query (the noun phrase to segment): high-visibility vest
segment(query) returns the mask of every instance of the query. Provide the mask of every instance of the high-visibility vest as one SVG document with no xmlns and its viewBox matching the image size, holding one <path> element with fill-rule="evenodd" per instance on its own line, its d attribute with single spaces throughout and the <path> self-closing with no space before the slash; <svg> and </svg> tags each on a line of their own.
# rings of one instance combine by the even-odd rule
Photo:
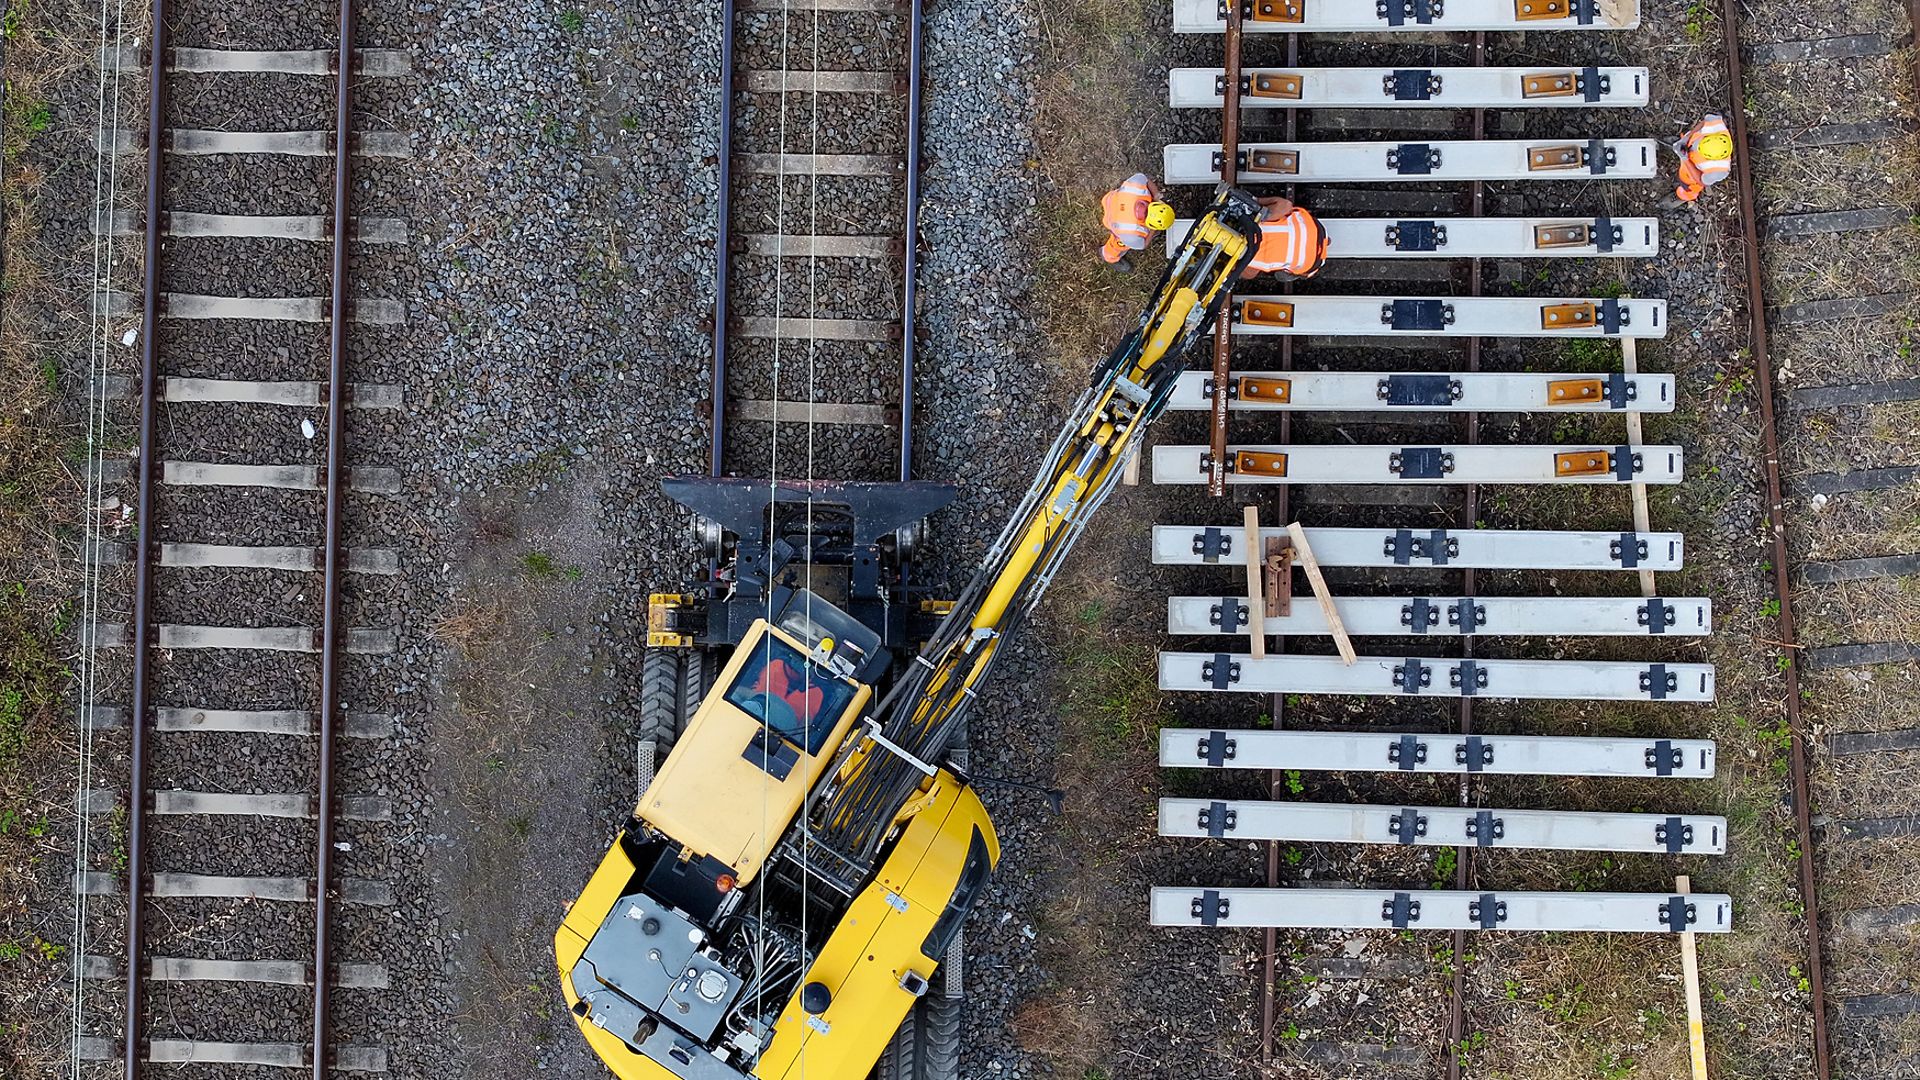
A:
<svg viewBox="0 0 1920 1080">
<path fill-rule="evenodd" d="M 1299 277 L 1305 277 L 1317 271 L 1324 261 L 1327 244 L 1325 233 L 1315 218 L 1305 210 L 1297 207 L 1280 219 L 1261 221 L 1262 239 L 1248 268 L 1256 272 L 1284 271 Z"/>
<path fill-rule="evenodd" d="M 1136 173 L 1102 198 L 1103 224 L 1117 241 L 1126 248 L 1136 250 L 1144 249 L 1153 232 L 1145 223 L 1148 209 L 1153 200 L 1147 177 L 1143 174 Z"/>
<path fill-rule="evenodd" d="M 1686 168 L 1682 168 L 1682 179 L 1708 186 L 1723 180 L 1731 173 L 1732 159 L 1709 159 L 1700 154 L 1699 148 L 1705 137 L 1716 134 L 1731 135 L 1723 118 L 1716 114 L 1709 114 L 1688 133 L 1684 143 L 1686 151 L 1685 165 L 1690 166 L 1695 176 L 1689 177 Z"/>
</svg>

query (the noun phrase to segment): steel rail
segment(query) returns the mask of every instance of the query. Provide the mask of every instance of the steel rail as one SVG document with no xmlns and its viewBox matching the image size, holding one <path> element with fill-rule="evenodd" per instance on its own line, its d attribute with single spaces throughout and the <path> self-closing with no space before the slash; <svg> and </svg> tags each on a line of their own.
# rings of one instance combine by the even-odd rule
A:
<svg viewBox="0 0 1920 1080">
<path fill-rule="evenodd" d="M 1223 497 L 1227 491 L 1226 432 L 1229 410 L 1229 386 L 1232 346 L 1231 318 L 1226 311 L 1216 322 L 1212 359 L 1213 388 L 1210 406 L 1210 452 L 1212 464 L 1208 481 L 1208 495 Z M 1224 41 L 1223 121 L 1221 183 L 1230 187 L 1237 183 L 1237 161 L 1240 125 L 1239 82 L 1241 67 L 1243 13 L 1239 3 L 1227 3 Z"/>
<path fill-rule="evenodd" d="M 1727 117 L 1735 145 L 1734 172 L 1742 230 L 1750 343 L 1761 414 L 1762 470 L 1768 507 L 1775 592 L 1779 606 L 1774 636 L 1784 678 L 1784 706 L 1790 734 L 1789 766 L 1796 839 L 1799 846 L 1798 871 L 1808 933 L 1808 973 L 1814 1029 L 1815 1077 L 1822 1080 L 1832 1077 L 1831 1059 L 1809 784 L 1809 733 L 1801 708 L 1799 657 L 1788 561 L 1786 509 L 1783 496 L 1780 443 L 1774 403 L 1775 376 L 1769 354 L 1764 285 L 1760 258 L 1757 198 L 1750 169 L 1753 147 L 1744 110 L 1744 70 L 1739 38 L 1739 5 L 1737 0 L 1722 0 L 1721 14 L 1730 106 Z"/>
<path fill-rule="evenodd" d="M 341 520 L 346 491 L 344 450 L 347 387 L 348 251 L 352 233 L 350 211 L 354 45 L 357 24 L 354 0 L 340 0 L 335 112 L 329 357 L 326 428 L 325 507 L 319 702 L 317 715 L 316 874 L 313 974 L 313 1080 L 326 1080 L 329 1069 L 331 976 L 331 892 L 336 798 L 334 786 L 336 720 L 339 709 L 338 661 L 343 651 L 341 589 L 346 567 Z"/>
<path fill-rule="evenodd" d="M 924 0 L 911 0 L 909 20 L 909 54 L 907 75 L 906 188 L 901 316 L 901 339 L 902 343 L 899 452 L 900 457 L 899 478 L 903 483 L 912 480 L 912 438 L 914 402 L 915 349 L 920 185 L 922 84 L 924 24 Z"/>
<path fill-rule="evenodd" d="M 729 311 L 731 174 L 734 77 L 733 73 L 735 0 L 722 0 L 719 67 L 721 80 L 718 125 L 716 226 L 712 352 L 710 380 L 710 474 L 715 477 L 723 476 L 727 393 L 726 360 Z M 775 183 L 784 183 L 784 176 L 776 175 Z"/>
<path fill-rule="evenodd" d="M 157 403 L 163 388 L 159 375 L 158 339 L 161 200 L 165 139 L 163 122 L 168 90 L 166 57 L 169 41 L 167 0 L 152 0 L 145 180 L 141 329 L 141 398 L 138 428 L 135 564 L 133 592 L 131 685 L 128 720 L 130 744 L 126 887 L 128 895 L 123 1070 L 126 1080 L 137 1080 L 142 1075 L 145 971 L 140 959 L 145 951 L 146 934 L 142 897 L 148 875 L 145 792 L 148 781 L 147 721 L 151 710 L 151 656 L 153 648 L 152 577 L 158 542 L 153 498 L 159 466 L 157 458 Z"/>
<path fill-rule="evenodd" d="M 1449 1012 L 1449 1044 L 1446 1055 L 1447 1080 L 1459 1080 L 1462 1072 L 1462 1050 L 1467 1037 L 1465 1003 L 1466 984 L 1465 959 L 1467 954 L 1465 930 L 1453 931 L 1452 991 Z M 1456 847 L 1455 889 L 1469 889 L 1474 878 L 1476 847 Z M 1478 498 L 1477 485 L 1464 485 L 1463 529 L 1476 527 Z M 1468 192 L 1468 216 L 1477 218 L 1484 215 L 1484 181 L 1471 181 Z M 1459 702 L 1459 726 L 1462 737 L 1473 734 L 1473 697 L 1463 695 Z M 1475 789 L 1472 772 L 1461 772 L 1458 781 L 1458 798 L 1460 806 L 1471 806 Z M 1479 296 L 1483 293 L 1482 259 L 1472 258 L 1468 266 L 1470 296 Z M 1475 31 L 1471 38 L 1472 66 L 1480 67 L 1486 64 L 1486 32 Z M 1467 372 L 1481 370 L 1482 337 L 1467 338 Z M 1464 445 L 1478 443 L 1479 413 L 1470 411 L 1465 417 Z M 1486 116 L 1484 107 L 1471 110 L 1472 138 L 1477 141 L 1485 138 Z M 1462 596 L 1473 597 L 1476 591 L 1476 571 L 1469 566 L 1462 573 Z M 1471 659 L 1476 653 L 1474 637 L 1463 638 L 1463 656 Z"/>
<path fill-rule="evenodd" d="M 1263 1064 L 1271 1064 L 1278 1025 L 1276 984 L 1279 969 L 1278 930 L 1269 926 L 1262 931 L 1261 1030 L 1261 1059 Z M 1283 482 L 1274 487 L 1273 498 L 1277 523 L 1283 527 L 1291 522 L 1290 485 Z M 1278 842 L 1267 842 L 1265 846 L 1267 883 L 1269 887 L 1279 887 L 1282 847 Z M 1272 727 L 1277 730 L 1284 727 L 1286 694 L 1274 693 L 1267 704 Z M 1268 799 L 1278 801 L 1286 797 L 1285 773 L 1280 770 L 1270 770 L 1268 777 Z M 1300 34 L 1287 34 L 1285 63 L 1288 68 L 1298 67 L 1300 59 Z M 1290 336 L 1281 339 L 1280 371 L 1292 370 L 1295 339 Z M 1298 127 L 1298 110 L 1288 108 L 1282 126 L 1284 141 L 1294 141 Z M 1291 443 L 1293 414 L 1284 411 L 1279 418 L 1279 438 L 1282 443 Z M 1285 651 L 1285 639 L 1277 636 L 1272 639 L 1272 652 Z M 1283 190 L 1290 200 L 1297 192 L 1296 186 L 1289 184 Z M 1291 283 L 1282 291 L 1293 292 Z"/>
</svg>

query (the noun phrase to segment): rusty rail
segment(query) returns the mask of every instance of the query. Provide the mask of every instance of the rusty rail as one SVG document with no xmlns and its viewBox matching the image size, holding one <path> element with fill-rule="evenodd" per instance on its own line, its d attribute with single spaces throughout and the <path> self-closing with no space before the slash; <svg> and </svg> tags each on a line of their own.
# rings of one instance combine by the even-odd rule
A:
<svg viewBox="0 0 1920 1080">
<path fill-rule="evenodd" d="M 1212 388 L 1210 418 L 1210 451 L 1212 464 L 1208 481 L 1208 494 L 1214 497 L 1225 496 L 1227 489 L 1226 432 L 1228 420 L 1232 338 L 1232 309 L 1230 301 L 1216 320 L 1212 360 Z M 1240 84 L 1243 11 L 1238 3 L 1228 3 L 1226 9 L 1223 96 L 1223 153 L 1221 161 L 1221 182 L 1229 187 L 1237 184 L 1237 163 L 1240 123 Z"/>
<path fill-rule="evenodd" d="M 321 668 L 317 723 L 317 769 L 315 869 L 315 920 L 313 954 L 313 1080 L 327 1080 L 330 1039 L 331 943 L 331 887 L 334 844 L 334 781 L 336 718 L 339 708 L 338 662 L 344 647 L 340 613 L 341 587 L 345 569 L 341 519 L 346 487 L 344 458 L 347 374 L 348 240 L 351 235 L 350 200 L 354 48 L 356 25 L 355 0 L 340 0 L 336 87 L 332 225 L 329 368 L 327 394 Z"/>
<path fill-rule="evenodd" d="M 1459 1080 L 1462 1073 L 1462 1049 L 1467 1036 L 1465 1006 L 1466 980 L 1466 932 L 1456 929 L 1452 939 L 1453 958 L 1446 1061 L 1447 1080 Z M 1454 888 L 1464 890 L 1473 887 L 1476 848 L 1465 846 L 1456 848 Z M 1468 484 L 1463 487 L 1463 528 L 1475 528 L 1478 517 L 1478 485 Z M 1484 214 L 1484 182 L 1472 181 L 1468 190 L 1469 216 L 1478 218 Z M 1471 735 L 1473 728 L 1473 697 L 1461 696 L 1459 703 L 1459 725 L 1462 736 Z M 1470 807 L 1474 797 L 1474 773 L 1461 772 L 1458 783 L 1458 804 Z M 1468 338 L 1466 371 L 1475 372 L 1481 368 L 1482 338 Z M 1478 296 L 1483 292 L 1481 259 L 1469 259 L 1469 295 Z M 1479 67 L 1486 64 L 1486 33 L 1476 31 L 1472 36 L 1472 66 Z M 1479 413 L 1470 411 L 1465 418 L 1464 444 L 1471 445 L 1478 442 Z M 1485 139 L 1486 115 L 1482 107 L 1471 110 L 1472 139 Z M 1472 597 L 1476 590 L 1476 571 L 1469 567 L 1462 571 L 1462 596 Z M 1463 656 L 1470 658 L 1476 654 L 1474 637 L 1462 638 Z"/>
<path fill-rule="evenodd" d="M 1261 1060 L 1264 1066 L 1272 1061 L 1276 1033 L 1279 1025 L 1276 992 L 1279 962 L 1277 929 L 1270 927 L 1262 929 L 1261 1029 Z M 1267 886 L 1276 887 L 1280 885 L 1281 844 L 1269 840 L 1265 846 Z M 1277 523 L 1283 526 L 1291 522 L 1290 485 L 1284 482 L 1275 486 L 1273 498 Z M 1283 692 L 1272 694 L 1268 705 L 1273 729 L 1284 727 L 1286 696 Z M 1268 774 L 1268 799 L 1279 801 L 1286 793 L 1284 773 L 1275 769 Z M 1300 34 L 1287 34 L 1285 63 L 1290 69 L 1300 63 Z M 1280 338 L 1280 370 L 1287 371 L 1293 368 L 1294 336 Z M 1290 142 L 1297 136 L 1299 110 L 1287 109 L 1283 123 L 1283 139 Z M 1292 412 L 1279 413 L 1279 441 L 1291 443 Z M 1283 652 L 1285 647 L 1284 639 L 1275 638 L 1271 652 Z M 1295 186 L 1287 185 L 1285 195 L 1290 199 L 1296 194 Z M 1254 619 L 1262 618 L 1262 612 L 1250 612 Z M 1283 291 L 1292 292 L 1290 283 Z"/>
<path fill-rule="evenodd" d="M 140 405 L 138 443 L 135 569 L 129 714 L 130 748 L 126 883 L 128 899 L 122 1068 L 125 1080 L 140 1080 L 145 1070 L 147 939 L 143 893 L 151 875 L 147 862 L 148 727 L 152 712 L 153 608 L 153 571 L 159 546 L 155 500 L 159 462 L 157 411 L 163 388 L 158 328 L 161 288 L 165 119 L 168 102 L 168 11 L 164 0 L 153 0 L 147 126 L 142 286 Z M 326 1080 L 331 1068 L 331 891 L 334 833 L 334 743 L 339 702 L 338 661 L 343 652 L 345 628 L 339 611 L 345 569 L 342 512 L 345 500 L 346 330 L 351 302 L 347 294 L 347 253 L 353 230 L 350 211 L 355 12 L 352 0 L 340 0 L 338 31 L 331 239 L 330 327 L 324 477 L 324 530 L 319 701 L 316 717 L 317 759 L 315 874 L 311 1076 Z"/>
<path fill-rule="evenodd" d="M 1779 646 L 1784 681 L 1785 709 L 1790 733 L 1789 766 L 1796 838 L 1799 847 L 1798 870 L 1808 932 L 1808 965 L 1814 1032 L 1816 1080 L 1830 1080 L 1832 1071 L 1809 787 L 1809 733 L 1801 709 L 1800 674 L 1786 539 L 1787 517 L 1782 491 L 1779 438 L 1774 405 L 1775 383 L 1768 347 L 1768 331 L 1759 244 L 1757 205 L 1751 170 L 1752 147 L 1745 112 L 1744 70 L 1739 38 L 1739 5 L 1736 0 L 1722 0 L 1721 14 L 1730 106 L 1727 117 L 1736 148 L 1734 170 L 1742 229 L 1750 343 L 1760 406 L 1763 462 L 1775 590 L 1780 607 L 1773 642 Z"/>
<path fill-rule="evenodd" d="M 128 892 L 126 990 L 124 1013 L 123 1069 L 126 1080 L 139 1080 L 142 1071 L 145 970 L 139 959 L 145 954 L 146 929 L 141 898 L 148 875 L 144 792 L 148 782 L 147 718 L 151 710 L 152 576 L 157 544 L 153 494 L 159 468 L 157 449 L 157 405 L 163 387 L 159 373 L 158 339 L 161 200 L 165 139 L 164 116 L 168 90 L 166 57 L 169 41 L 167 0 L 152 0 L 145 192 L 142 289 L 140 398 L 134 562 L 131 681 L 128 720 L 130 749 L 126 884 Z"/>
</svg>

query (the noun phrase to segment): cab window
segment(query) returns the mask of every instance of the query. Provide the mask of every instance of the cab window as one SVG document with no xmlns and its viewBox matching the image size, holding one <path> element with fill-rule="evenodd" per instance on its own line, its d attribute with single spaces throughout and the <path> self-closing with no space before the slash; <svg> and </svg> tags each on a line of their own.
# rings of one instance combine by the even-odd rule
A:
<svg viewBox="0 0 1920 1080">
<path fill-rule="evenodd" d="M 813 664 L 799 651 L 769 634 L 753 647 L 753 655 L 726 695 L 727 702 L 755 717 L 770 730 L 814 756 L 818 753 L 857 690 Z"/>
</svg>

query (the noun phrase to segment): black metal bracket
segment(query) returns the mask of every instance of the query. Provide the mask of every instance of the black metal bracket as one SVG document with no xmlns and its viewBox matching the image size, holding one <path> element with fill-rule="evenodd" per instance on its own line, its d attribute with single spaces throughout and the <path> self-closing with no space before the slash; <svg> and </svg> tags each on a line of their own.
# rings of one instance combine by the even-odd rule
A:
<svg viewBox="0 0 1920 1080">
<path fill-rule="evenodd" d="M 1597 323 L 1607 335 L 1618 335 L 1623 327 L 1631 325 L 1630 311 L 1622 307 L 1618 298 L 1602 298 L 1596 309 Z"/>
<path fill-rule="evenodd" d="M 1647 541 L 1638 539 L 1638 534 L 1631 532 L 1624 532 L 1619 535 L 1619 539 L 1609 542 L 1609 556 L 1619 562 L 1624 569 L 1634 569 L 1650 555 Z"/>
<path fill-rule="evenodd" d="M 1400 736 L 1396 742 L 1388 747 L 1388 761 L 1396 766 L 1399 771 L 1413 771 L 1417 765 L 1425 764 L 1428 760 L 1428 749 L 1426 744 L 1419 741 L 1415 735 L 1405 734 Z"/>
<path fill-rule="evenodd" d="M 1203 925 L 1209 927 L 1217 926 L 1221 920 L 1227 917 L 1230 911 L 1230 901 L 1219 894 L 1218 890 L 1205 890 L 1190 903 L 1190 915 Z"/>
<path fill-rule="evenodd" d="M 1401 664 L 1394 666 L 1392 670 L 1392 684 L 1400 688 L 1403 694 L 1416 695 L 1431 685 L 1431 667 L 1423 664 L 1420 659 L 1409 657 Z"/>
<path fill-rule="evenodd" d="M 1598 66 L 1587 66 L 1576 75 L 1576 87 L 1580 92 L 1584 101 L 1591 103 L 1599 101 L 1604 94 L 1610 92 L 1610 77 L 1602 75 Z"/>
<path fill-rule="evenodd" d="M 1486 624 L 1486 607 L 1470 598 L 1461 598 L 1447 608 L 1448 625 L 1464 636 L 1471 635 Z"/>
<path fill-rule="evenodd" d="M 1684 752 L 1681 748 L 1675 747 L 1670 740 L 1657 740 L 1654 745 L 1646 750 L 1644 756 L 1646 767 L 1655 771 L 1658 776 L 1664 777 L 1672 775 L 1684 764 Z"/>
<path fill-rule="evenodd" d="M 1419 838 L 1427 836 L 1429 823 L 1427 817 L 1419 814 L 1414 808 L 1404 808 L 1389 819 L 1389 831 L 1399 845 L 1413 845 Z"/>
<path fill-rule="evenodd" d="M 1406 252 L 1433 252 L 1447 245 L 1447 227 L 1430 220 L 1406 220 L 1385 227 L 1385 243 L 1397 251 Z"/>
<path fill-rule="evenodd" d="M 1211 606 L 1209 618 L 1211 624 L 1219 627 L 1222 633 L 1233 634 L 1241 627 L 1249 624 L 1248 607 L 1239 597 L 1222 597 L 1220 602 Z"/>
<path fill-rule="evenodd" d="M 1214 690 L 1224 690 L 1233 684 L 1238 682 L 1241 676 L 1241 664 L 1231 659 L 1231 654 L 1217 653 L 1211 660 L 1202 662 L 1202 676 Z"/>
<path fill-rule="evenodd" d="M 1479 773 L 1494 762 L 1494 746 L 1479 736 L 1467 736 L 1463 742 L 1455 745 L 1455 763 L 1461 765 L 1470 773 Z"/>
<path fill-rule="evenodd" d="M 1650 635 L 1664 634 L 1668 628 L 1675 626 L 1677 622 L 1677 611 L 1662 599 L 1656 597 L 1650 599 L 1638 608 L 1638 622 L 1640 626 L 1645 627 Z"/>
<path fill-rule="evenodd" d="M 1386 96 L 1396 101 L 1429 101 L 1442 90 L 1442 79 L 1426 69 L 1397 69 L 1383 77 L 1383 91 Z"/>
<path fill-rule="evenodd" d="M 1493 815 L 1491 811 L 1481 810 L 1465 823 L 1466 837 L 1473 840 L 1476 847 L 1492 847 L 1496 841 L 1504 838 L 1504 820 Z"/>
<path fill-rule="evenodd" d="M 1504 901 L 1498 900 L 1496 894 L 1488 893 L 1480 895 L 1478 899 L 1469 903 L 1468 917 L 1475 919 L 1481 930 L 1492 930 L 1508 918 L 1508 904 Z"/>
<path fill-rule="evenodd" d="M 1428 144 L 1410 143 L 1388 148 L 1386 160 L 1387 169 L 1403 176 L 1428 175 L 1442 164 L 1442 156 L 1440 150 Z"/>
<path fill-rule="evenodd" d="M 1604 175 L 1615 162 L 1615 152 L 1607 146 L 1605 140 L 1600 138 L 1589 139 L 1583 153 L 1583 163 L 1587 165 L 1591 175 Z"/>
<path fill-rule="evenodd" d="M 1388 405 L 1418 407 L 1442 407 L 1451 405 L 1463 398 L 1464 388 L 1460 380 L 1444 374 L 1395 374 L 1379 380 L 1376 385 L 1376 399 Z"/>
<path fill-rule="evenodd" d="M 1217 562 L 1231 551 L 1231 537 L 1219 527 L 1207 527 L 1201 532 L 1194 535 L 1192 551 L 1210 563 Z"/>
<path fill-rule="evenodd" d="M 1237 740 L 1229 737 L 1224 730 L 1212 730 L 1198 741 L 1198 756 L 1210 767 L 1220 767 L 1227 761 L 1234 759 L 1237 753 Z"/>
<path fill-rule="evenodd" d="M 1424 558 L 1434 566 L 1446 565 L 1450 559 L 1458 556 L 1459 544 L 1457 539 L 1449 536 L 1446 529 L 1431 530 L 1425 538 L 1416 538 L 1409 529 L 1399 529 L 1385 540 L 1383 554 L 1393 560 L 1396 565 L 1410 565 L 1415 558 Z"/>
<path fill-rule="evenodd" d="M 1198 812 L 1198 826 L 1205 831 L 1209 837 L 1220 838 L 1237 827 L 1237 810 L 1228 808 L 1223 801 L 1212 801 L 1208 807 L 1201 808 Z"/>
<path fill-rule="evenodd" d="M 1454 456 L 1438 447 L 1408 447 L 1391 453 L 1389 457 L 1389 470 L 1403 479 L 1439 479 L 1454 470 Z"/>
<path fill-rule="evenodd" d="M 1596 20 L 1598 0 L 1572 0 L 1572 12 L 1579 24 L 1584 26 L 1593 24 Z"/>
<path fill-rule="evenodd" d="M 1411 633 L 1418 635 L 1426 634 L 1430 628 L 1438 625 L 1439 613 L 1425 596 L 1412 599 L 1410 604 L 1401 606 L 1400 623 L 1409 628 Z"/>
<path fill-rule="evenodd" d="M 1660 906 L 1659 922 L 1671 932 L 1682 932 L 1688 929 L 1698 917 L 1695 905 L 1687 902 L 1687 897 L 1680 895 L 1673 895 Z"/>
<path fill-rule="evenodd" d="M 1475 661 L 1470 659 L 1460 661 L 1450 672 L 1450 687 L 1456 690 L 1464 697 L 1472 697 L 1488 686 L 1489 672 Z"/>
<path fill-rule="evenodd" d="M 1695 836 L 1693 827 L 1683 823 L 1682 819 L 1676 816 L 1668 818 L 1655 826 L 1655 841 L 1663 845 L 1668 854 L 1677 854 L 1682 852 L 1694 842 Z"/>
<path fill-rule="evenodd" d="M 1621 482 L 1630 482 L 1644 467 L 1643 457 L 1629 446 L 1616 446 L 1611 453 L 1611 460 L 1615 479 Z"/>
<path fill-rule="evenodd" d="M 1396 331 L 1440 331 L 1455 321 L 1455 312 L 1453 306 L 1440 299 L 1424 298 L 1420 299 L 1397 299 L 1381 306 L 1381 323 Z"/>
<path fill-rule="evenodd" d="M 1678 691 L 1678 674 L 1667 671 L 1665 664 L 1654 663 L 1638 676 L 1639 688 L 1643 693 L 1648 693 L 1651 700 L 1663 700 L 1670 694 Z"/>
<path fill-rule="evenodd" d="M 1413 899 L 1408 892 L 1396 892 L 1391 899 L 1382 901 L 1381 916 L 1383 921 L 1388 922 L 1397 929 L 1405 929 L 1420 919 L 1421 902 Z"/>
</svg>

